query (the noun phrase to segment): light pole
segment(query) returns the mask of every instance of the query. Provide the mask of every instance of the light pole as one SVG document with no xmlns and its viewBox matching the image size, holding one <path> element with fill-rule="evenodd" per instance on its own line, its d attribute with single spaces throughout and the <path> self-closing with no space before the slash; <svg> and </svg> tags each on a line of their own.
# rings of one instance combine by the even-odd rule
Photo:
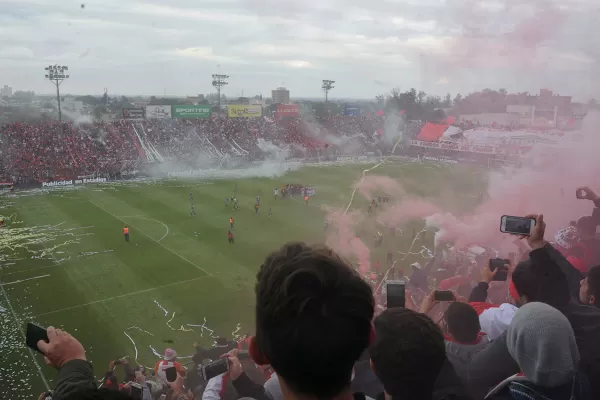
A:
<svg viewBox="0 0 600 400">
<path fill-rule="evenodd" d="M 56 86 L 59 117 L 59 122 L 62 120 L 59 87 L 62 82 L 70 77 L 70 75 L 64 73 L 69 70 L 67 66 L 51 65 L 45 68 L 46 73 L 45 77 Z"/>
<path fill-rule="evenodd" d="M 220 116 L 221 110 L 221 88 L 229 83 L 225 80 L 229 78 L 229 76 L 228 75 L 220 74 L 213 74 L 212 77 L 213 78 L 212 85 L 217 89 L 219 114 Z"/>
<path fill-rule="evenodd" d="M 331 80 L 324 80 L 322 81 L 322 85 L 321 87 L 325 93 L 325 102 L 327 105 L 328 101 L 328 95 L 329 91 L 335 88 L 334 83 L 335 85 L 335 81 Z"/>
</svg>

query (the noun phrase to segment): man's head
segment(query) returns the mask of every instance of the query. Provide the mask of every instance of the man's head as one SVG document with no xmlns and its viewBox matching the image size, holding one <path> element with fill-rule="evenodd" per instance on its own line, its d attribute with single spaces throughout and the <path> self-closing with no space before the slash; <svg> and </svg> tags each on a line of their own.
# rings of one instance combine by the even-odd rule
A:
<svg viewBox="0 0 600 400">
<path fill-rule="evenodd" d="M 384 311 L 374 322 L 375 332 L 375 339 L 369 350 L 372 366 L 375 373 L 382 383 L 387 394 L 392 397 L 405 398 L 428 398 L 433 390 L 433 385 L 446 359 L 444 339 L 438 326 L 427 316 L 404 308 L 392 308 Z"/>
<path fill-rule="evenodd" d="M 474 308 L 468 304 L 459 302 L 452 302 L 449 306 L 444 315 L 444 319 L 449 333 L 457 343 L 471 344 L 476 342 L 481 329 L 479 318 Z"/>
<path fill-rule="evenodd" d="M 546 304 L 537 302 L 530 302 L 519 309 L 507 329 L 506 344 L 508 351 L 528 380 L 542 387 L 556 387 L 571 381 L 579 363 L 580 357 L 573 330 L 567 318 L 558 310 Z"/>
<path fill-rule="evenodd" d="M 591 268 L 588 272 L 587 276 L 583 279 L 581 281 L 579 296 L 580 300 L 583 304 L 587 304 L 597 306 L 595 307 L 600 307 L 600 266 L 596 266 Z"/>
<path fill-rule="evenodd" d="M 580 218 L 577 222 L 576 228 L 580 236 L 581 240 L 586 241 L 594 238 L 596 233 L 596 224 L 592 216 L 585 216 Z"/>
<path fill-rule="evenodd" d="M 519 263 L 512 274 L 512 281 L 517 292 L 518 296 L 518 303 L 522 305 L 531 302 L 540 302 L 548 304 L 554 307 L 559 307 L 567 304 L 570 300 L 570 294 L 568 286 L 568 282 L 564 279 L 554 279 L 538 273 L 534 273 L 531 260 L 527 260 Z"/>
<path fill-rule="evenodd" d="M 301 243 L 289 243 L 267 257 L 257 275 L 256 294 L 256 336 L 251 346 L 251 353 L 257 364 L 270 364 L 280 377 L 284 391 L 290 391 L 298 395 L 321 397 L 334 397 L 349 387 L 353 365 L 369 344 L 372 332 L 371 322 L 374 311 L 374 301 L 371 289 L 354 271 L 330 249 L 311 247 Z"/>
<path fill-rule="evenodd" d="M 175 361 L 177 357 L 177 354 L 175 350 L 170 348 L 167 348 L 165 351 L 164 356 L 164 360 L 167 361 Z"/>
</svg>

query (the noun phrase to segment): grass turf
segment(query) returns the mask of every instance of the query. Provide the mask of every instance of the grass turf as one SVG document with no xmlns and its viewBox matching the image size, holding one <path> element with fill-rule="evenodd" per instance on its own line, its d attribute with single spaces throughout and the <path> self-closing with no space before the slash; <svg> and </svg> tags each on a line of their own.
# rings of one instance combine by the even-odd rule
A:
<svg viewBox="0 0 600 400">
<path fill-rule="evenodd" d="M 13 217 L 0 234 L 10 235 L 28 228 L 41 233 L 28 248 L 9 249 L 2 238 L 5 258 L 0 271 L 0 305 L 7 310 L 0 314 L 3 329 L 0 344 L 0 393 L 11 393 L 10 398 L 28 398 L 41 392 L 45 385 L 20 332 L 28 321 L 65 328 L 83 343 L 99 377 L 103 374 L 110 360 L 127 355 L 132 361 L 136 355 L 140 363 L 151 367 L 157 359 L 150 350 L 151 345 L 160 353 L 167 347 L 175 348 L 180 356 L 192 355 L 194 341 L 212 345 L 211 336 L 251 333 L 253 329 L 253 287 L 257 270 L 266 255 L 289 240 L 323 243 L 325 236 L 323 225 L 325 213 L 321 206 L 345 206 L 349 200 L 352 186 L 360 177 L 364 165 L 307 167 L 275 179 L 260 178 L 237 180 L 167 180 L 156 182 L 129 182 L 93 185 L 72 190 L 53 190 L 40 194 L 17 193 L 0 199 L 0 214 Z M 402 183 L 409 193 L 432 198 L 451 196 L 454 208 L 467 209 L 475 203 L 484 181 L 481 170 L 463 166 L 441 167 L 419 164 L 396 164 L 383 166 L 370 174 L 387 175 Z M 387 250 L 406 251 L 412 241 L 411 231 L 422 228 L 422 221 L 415 221 L 404 227 L 404 234 L 386 240 L 383 247 L 372 251 L 372 259 L 384 263 Z M 307 207 L 301 199 L 273 200 L 273 189 L 287 183 L 314 185 L 317 193 Z M 226 210 L 224 199 L 231 194 L 236 186 L 240 211 Z M 227 242 L 228 220 L 231 215 L 235 220 L 235 245 Z M 374 222 L 361 226 L 361 237 L 371 237 L 377 228 Z M 352 207 L 366 212 L 368 201 L 357 194 Z M 42 365 L 41 371 L 51 387 L 55 372 Z M 130 225 L 131 242 L 125 243 L 122 233 L 124 224 Z M 193 194 L 197 216 L 190 217 L 189 192 Z M 255 216 L 253 207 L 257 195 L 261 196 L 260 214 Z M 431 247 L 433 236 L 428 235 L 416 244 Z M 405 259 L 406 263 L 422 260 L 415 256 Z M 36 354 L 35 359 L 40 366 L 44 360 Z M 70 245 L 54 247 L 70 240 Z M 266 216 L 270 206 L 273 217 Z"/>
</svg>

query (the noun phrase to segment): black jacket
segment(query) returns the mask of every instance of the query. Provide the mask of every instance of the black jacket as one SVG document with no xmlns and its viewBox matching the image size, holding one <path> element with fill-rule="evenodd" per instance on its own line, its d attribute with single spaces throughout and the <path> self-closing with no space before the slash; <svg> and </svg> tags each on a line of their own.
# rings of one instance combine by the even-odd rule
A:
<svg viewBox="0 0 600 400">
<path fill-rule="evenodd" d="M 63 400 L 69 398 L 74 398 L 73 395 L 79 392 L 87 391 L 96 389 L 96 384 L 91 364 L 86 361 L 80 360 L 73 360 L 66 363 L 58 372 L 55 388 L 52 395 L 53 400 Z"/>
<path fill-rule="evenodd" d="M 581 358 L 581 368 L 583 373 L 587 374 L 595 398 L 600 398 L 600 309 L 590 306 L 580 304 L 578 300 L 578 285 L 580 274 L 561 254 L 548 244 L 542 248 L 532 251 L 530 255 L 532 271 L 538 276 L 542 284 L 536 301 L 544 302 L 556 308 L 564 314 L 570 322 L 574 331 Z M 480 391 L 489 389 L 508 377 L 519 372 L 519 368 L 508 352 L 505 332 L 483 349 L 475 353 L 460 354 L 458 346 L 447 345 L 447 352 L 452 352 L 453 356 L 461 359 L 467 370 L 466 384 L 470 390 Z"/>
<path fill-rule="evenodd" d="M 576 269 L 555 249 L 548 243 L 544 248 L 532 251 L 530 255 L 532 266 L 540 276 L 545 275 L 564 282 L 566 277 L 569 290 L 569 297 L 567 301 L 560 299 L 551 299 L 548 303 L 562 312 L 570 322 L 573 329 L 580 354 L 582 372 L 588 375 L 595 398 L 600 398 L 600 308 L 581 304 L 579 300 L 579 288 L 582 277 L 580 272 Z M 559 287 L 560 283 L 556 281 L 555 286 Z"/>
</svg>

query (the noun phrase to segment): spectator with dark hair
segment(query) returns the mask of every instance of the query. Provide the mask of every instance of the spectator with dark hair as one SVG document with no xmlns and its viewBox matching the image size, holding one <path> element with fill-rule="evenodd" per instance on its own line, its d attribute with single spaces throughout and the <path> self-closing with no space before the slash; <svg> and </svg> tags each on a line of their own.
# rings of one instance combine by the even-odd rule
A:
<svg viewBox="0 0 600 400">
<path fill-rule="evenodd" d="M 477 344 L 481 339 L 481 328 L 478 315 L 474 309 L 468 304 L 457 302 L 452 302 L 444 314 L 444 321 L 447 328 L 448 339 L 464 344 Z"/>
<path fill-rule="evenodd" d="M 386 398 L 430 400 L 455 399 L 470 399 L 451 365 L 446 358 L 443 335 L 438 326 L 426 315 L 403 308 L 392 308 L 384 311 L 374 322 L 375 332 L 375 339 L 369 350 L 373 370 L 384 386 Z"/>
<path fill-rule="evenodd" d="M 596 307 L 600 308 L 600 266 L 595 266 L 590 269 L 586 277 L 580 281 L 579 298 L 582 304 L 592 305 Z"/>
<path fill-rule="evenodd" d="M 544 303 L 533 302 L 525 305 L 517 312 L 507 331 L 506 340 L 508 351 L 512 357 L 517 363 L 522 373 L 506 379 L 489 393 L 486 399 L 505 400 L 516 399 L 586 400 L 591 399 L 589 385 L 585 376 L 578 372 L 580 358 L 573 330 L 567 318 L 559 311 Z"/>
<path fill-rule="evenodd" d="M 353 366 L 367 347 L 372 336 L 371 322 L 374 311 L 374 301 L 371 288 L 357 273 L 334 252 L 326 248 L 311 247 L 301 243 L 289 243 L 267 257 L 257 274 L 256 295 L 256 335 L 251 343 L 250 352 L 256 363 L 260 365 L 270 364 L 278 376 L 284 398 L 310 397 L 323 398 L 351 398 L 350 384 Z"/>
</svg>

